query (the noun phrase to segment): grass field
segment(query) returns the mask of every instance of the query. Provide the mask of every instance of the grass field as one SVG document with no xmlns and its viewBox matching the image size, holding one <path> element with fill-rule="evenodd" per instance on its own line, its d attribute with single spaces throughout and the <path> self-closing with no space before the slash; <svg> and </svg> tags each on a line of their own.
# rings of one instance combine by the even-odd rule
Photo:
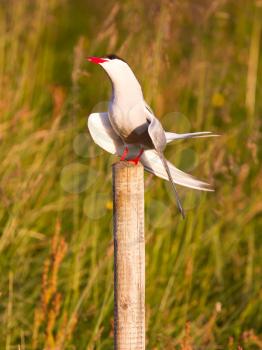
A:
<svg viewBox="0 0 262 350">
<path fill-rule="evenodd" d="M 179 132 L 209 130 L 221 134 L 221 138 L 186 141 L 168 146 L 166 156 L 180 168 L 213 184 L 217 191 L 209 194 L 178 188 L 188 216 L 184 222 L 179 215 L 168 182 L 146 175 L 146 305 L 147 349 L 213 350 L 218 349 L 262 349 L 262 200 L 261 137 L 262 89 L 261 39 L 262 1 L 228 0 L 139 1 L 41 0 L 2 0 L 0 4 L 0 196 L 0 272 L 0 349 L 87 349 L 113 349 L 113 267 L 111 179 L 111 164 L 116 160 L 93 144 L 86 127 L 87 115 L 93 111 L 102 111 L 111 93 L 110 83 L 102 70 L 86 61 L 85 56 L 117 53 L 128 61 L 140 79 L 146 99 L 167 130 Z"/>
</svg>

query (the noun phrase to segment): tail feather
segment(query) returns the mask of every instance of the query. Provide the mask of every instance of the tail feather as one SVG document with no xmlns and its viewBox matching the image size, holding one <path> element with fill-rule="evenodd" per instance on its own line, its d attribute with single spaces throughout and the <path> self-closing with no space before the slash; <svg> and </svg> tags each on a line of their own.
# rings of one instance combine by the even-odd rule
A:
<svg viewBox="0 0 262 350">
<path fill-rule="evenodd" d="M 179 185 L 198 190 L 207 191 L 213 191 L 212 186 L 205 182 L 197 179 L 191 175 L 184 172 L 175 167 L 173 164 L 166 160 L 169 169 L 172 177 L 175 184 Z M 141 157 L 141 161 L 145 169 L 146 170 L 165 180 L 169 180 L 167 173 L 159 155 L 155 150 L 145 150 Z"/>
<path fill-rule="evenodd" d="M 220 136 L 218 135 L 208 131 L 203 131 L 205 132 L 199 132 L 189 133 L 179 134 L 171 132 L 165 132 L 166 139 L 168 143 L 173 141 L 176 140 L 186 139 L 193 138 L 213 137 Z"/>
<path fill-rule="evenodd" d="M 185 219 L 185 215 L 180 199 L 174 182 L 171 174 L 170 171 L 168 164 L 162 152 L 158 152 L 158 154 L 160 158 L 168 176 L 170 182 L 171 182 L 175 195 L 178 207 L 181 214 L 183 218 L 184 219 Z"/>
</svg>

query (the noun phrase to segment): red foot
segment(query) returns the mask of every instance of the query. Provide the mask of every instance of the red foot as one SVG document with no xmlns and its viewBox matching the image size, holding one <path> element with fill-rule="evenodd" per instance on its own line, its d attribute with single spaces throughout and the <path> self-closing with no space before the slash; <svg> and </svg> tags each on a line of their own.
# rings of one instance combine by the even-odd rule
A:
<svg viewBox="0 0 262 350">
<path fill-rule="evenodd" d="M 141 149 L 138 155 L 133 159 L 128 160 L 129 162 L 133 162 L 136 166 L 137 165 L 144 151 L 144 149 Z"/>
<path fill-rule="evenodd" d="M 126 146 L 122 155 L 120 159 L 122 161 L 124 161 L 125 160 L 129 150 L 128 151 L 128 147 Z"/>
</svg>

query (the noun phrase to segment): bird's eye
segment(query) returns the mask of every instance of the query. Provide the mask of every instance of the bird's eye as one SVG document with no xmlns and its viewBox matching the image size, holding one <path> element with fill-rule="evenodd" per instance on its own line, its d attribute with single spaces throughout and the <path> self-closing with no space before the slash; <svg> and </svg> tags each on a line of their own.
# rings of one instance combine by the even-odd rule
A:
<svg viewBox="0 0 262 350">
<path fill-rule="evenodd" d="M 107 58 L 112 59 L 110 60 L 116 59 L 119 57 L 114 54 L 110 54 L 106 56 Z"/>
</svg>

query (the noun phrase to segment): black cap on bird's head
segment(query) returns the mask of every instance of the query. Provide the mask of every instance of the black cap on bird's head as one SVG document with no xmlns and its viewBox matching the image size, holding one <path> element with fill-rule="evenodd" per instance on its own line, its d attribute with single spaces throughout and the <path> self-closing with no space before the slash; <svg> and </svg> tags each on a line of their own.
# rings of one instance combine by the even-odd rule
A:
<svg viewBox="0 0 262 350">
<path fill-rule="evenodd" d="M 125 62 L 126 62 L 126 61 L 115 54 L 110 54 L 105 57 L 111 60 L 117 59 L 122 61 Z"/>
<path fill-rule="evenodd" d="M 115 60 L 119 60 L 125 62 L 123 59 L 118 56 L 114 54 L 110 54 L 108 55 L 107 55 L 103 57 L 88 57 L 87 60 L 93 63 L 98 64 L 99 64 L 112 61 Z"/>
</svg>

